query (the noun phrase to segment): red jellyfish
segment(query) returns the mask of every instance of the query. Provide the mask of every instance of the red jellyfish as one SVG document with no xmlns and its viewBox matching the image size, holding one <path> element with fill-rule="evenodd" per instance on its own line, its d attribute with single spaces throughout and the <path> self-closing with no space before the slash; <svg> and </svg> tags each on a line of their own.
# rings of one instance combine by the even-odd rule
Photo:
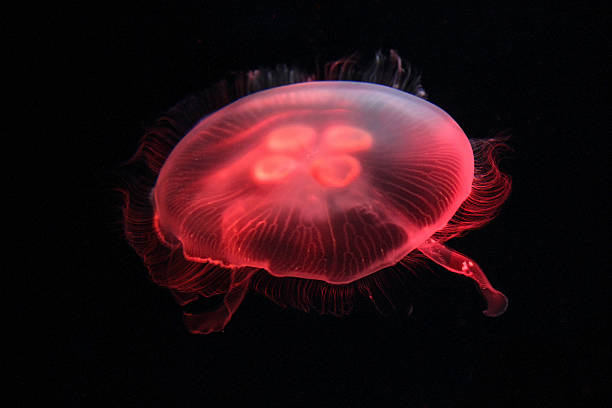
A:
<svg viewBox="0 0 612 408">
<path fill-rule="evenodd" d="M 494 154 L 503 143 L 502 139 L 470 140 L 446 112 L 425 100 L 418 78 L 393 50 L 388 58 L 379 53 L 372 64 L 363 69 L 350 58 L 328 64 L 323 75 L 309 75 L 287 67 L 249 72 L 230 85 L 223 83 L 214 90 L 189 98 L 169 111 L 144 137 L 140 149 L 129 163 L 139 172 L 125 192 L 125 230 L 128 241 L 143 258 L 155 283 L 168 287 L 182 306 L 204 296 L 224 295 L 220 306 L 201 313 L 184 313 L 188 329 L 198 334 L 223 330 L 250 287 L 281 304 L 336 314 L 347 314 L 357 293 L 374 300 L 373 292 L 386 294 L 385 286 L 394 282 L 382 276 L 396 264 L 408 266 L 421 254 L 452 272 L 468 276 L 476 282 L 486 302 L 486 316 L 499 316 L 507 307 L 507 298 L 493 287 L 474 260 L 447 247 L 444 242 L 491 220 L 510 191 L 510 179 L 498 170 Z"/>
</svg>

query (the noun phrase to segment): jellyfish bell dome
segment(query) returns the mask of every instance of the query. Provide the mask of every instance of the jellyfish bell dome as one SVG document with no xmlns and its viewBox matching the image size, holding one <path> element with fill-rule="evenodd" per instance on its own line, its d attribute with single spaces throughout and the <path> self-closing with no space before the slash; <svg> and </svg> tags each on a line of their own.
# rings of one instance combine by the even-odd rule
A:
<svg viewBox="0 0 612 408">
<path fill-rule="evenodd" d="M 147 130 L 136 153 L 126 164 L 126 182 L 122 188 L 125 238 L 143 260 L 154 282 L 169 289 L 181 306 L 220 294 L 224 300 L 200 313 L 183 312 L 186 326 L 192 333 L 209 333 L 223 330 L 250 289 L 283 306 L 338 315 L 348 314 L 358 297 L 366 297 L 378 310 L 383 302 L 393 309 L 405 292 L 396 290 L 405 271 L 415 271 L 426 258 L 452 272 L 471 278 L 486 301 L 485 315 L 498 316 L 506 310 L 507 298 L 493 287 L 475 261 L 446 246 L 446 242 L 493 220 L 510 191 L 510 178 L 498 169 L 497 154 L 504 145 L 504 137 L 469 140 L 454 120 L 441 109 L 426 100 L 419 76 L 392 50 L 388 57 L 380 53 L 366 66 L 350 57 L 326 64 L 324 72 L 311 73 L 285 66 L 239 74 L 230 82 L 222 82 L 175 105 Z"/>
<path fill-rule="evenodd" d="M 471 192 L 474 170 L 474 157 L 469 140 L 453 119 L 441 109 L 419 97 L 390 87 L 371 83 L 344 81 L 313 81 L 268 89 L 244 97 L 200 121 L 175 147 L 163 166 L 154 189 L 154 202 L 159 236 L 165 242 L 180 245 L 187 259 L 233 267 L 261 267 L 274 276 L 314 279 L 336 284 L 349 283 L 395 264 L 445 226 Z"/>
</svg>

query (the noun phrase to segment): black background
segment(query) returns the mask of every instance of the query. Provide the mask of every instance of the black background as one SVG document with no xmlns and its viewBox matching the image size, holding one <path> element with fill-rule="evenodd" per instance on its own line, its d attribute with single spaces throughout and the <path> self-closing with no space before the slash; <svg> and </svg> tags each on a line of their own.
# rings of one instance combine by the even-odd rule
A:
<svg viewBox="0 0 612 408">
<path fill-rule="evenodd" d="M 609 209 L 605 193 L 609 188 L 608 110 L 602 105 L 609 74 L 603 57 L 611 50 L 604 29 L 607 14 L 594 8 L 570 9 L 558 4 L 541 7 L 491 4 L 483 8 L 370 1 L 366 4 L 313 2 L 272 4 L 227 2 L 168 5 L 149 3 L 129 6 L 51 10 L 29 33 L 47 56 L 29 56 L 49 68 L 37 80 L 50 86 L 50 105 L 29 100 L 34 108 L 44 106 L 58 125 L 38 127 L 40 140 L 53 140 L 53 165 L 44 164 L 40 170 L 62 181 L 61 187 L 43 182 L 30 219 L 42 231 L 40 241 L 49 252 L 42 262 L 30 249 L 24 263 L 28 300 L 19 303 L 18 319 L 27 327 L 17 353 L 19 363 L 15 375 L 18 406 L 36 399 L 61 401 L 61 406 L 318 406 L 348 407 L 369 406 L 435 407 L 440 406 L 592 406 L 600 403 L 610 382 L 610 346 L 603 332 L 609 328 Z M 404 309 L 383 317 L 364 304 L 348 317 L 321 316 L 278 307 L 260 295 L 250 293 L 223 334 L 190 335 L 181 323 L 181 311 L 167 291 L 152 284 L 141 261 L 122 237 L 120 203 L 112 181 L 119 163 L 132 155 L 147 124 L 189 93 L 208 87 L 231 72 L 284 63 L 307 68 L 357 52 L 367 57 L 391 48 L 421 69 L 429 99 L 452 115 L 470 137 L 486 137 L 510 129 L 512 151 L 501 165 L 513 178 L 513 192 L 498 218 L 489 225 L 449 244 L 479 261 L 492 282 L 511 299 L 508 311 L 497 319 L 483 317 L 481 301 L 472 283 L 436 267 L 411 281 L 412 316 Z M 46 157 L 46 143 L 35 143 L 33 151 Z"/>
</svg>

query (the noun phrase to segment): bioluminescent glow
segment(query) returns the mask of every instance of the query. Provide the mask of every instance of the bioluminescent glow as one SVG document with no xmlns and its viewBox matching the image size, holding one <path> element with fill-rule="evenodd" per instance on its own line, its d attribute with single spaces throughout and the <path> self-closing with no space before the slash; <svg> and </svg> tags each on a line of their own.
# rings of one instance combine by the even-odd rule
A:
<svg viewBox="0 0 612 408">
<path fill-rule="evenodd" d="M 509 193 L 510 179 L 499 171 L 494 159 L 501 140 L 470 140 L 446 112 L 422 98 L 424 94 L 418 82 L 393 51 L 389 59 L 379 56 L 368 72 L 344 69 L 355 66 L 349 59 L 330 64 L 323 80 L 282 67 L 272 71 L 254 71 L 236 81 L 235 102 L 215 107 L 214 91 L 190 99 L 174 108 L 149 131 L 131 164 L 144 163 L 148 169 L 126 192 L 125 221 L 127 239 L 143 258 L 155 282 L 171 289 L 182 305 L 204 296 L 225 295 L 220 307 L 200 314 L 185 314 L 187 327 L 193 332 L 208 333 L 224 329 L 250 287 L 281 304 L 339 314 L 349 311 L 353 297 L 360 293 L 372 298 L 373 288 L 382 293 L 392 280 L 381 276 L 398 264 L 408 268 L 421 254 L 450 271 L 470 277 L 476 282 L 487 303 L 485 315 L 498 316 L 508 307 L 506 297 L 493 288 L 475 261 L 445 246 L 446 241 L 491 220 Z"/>
</svg>

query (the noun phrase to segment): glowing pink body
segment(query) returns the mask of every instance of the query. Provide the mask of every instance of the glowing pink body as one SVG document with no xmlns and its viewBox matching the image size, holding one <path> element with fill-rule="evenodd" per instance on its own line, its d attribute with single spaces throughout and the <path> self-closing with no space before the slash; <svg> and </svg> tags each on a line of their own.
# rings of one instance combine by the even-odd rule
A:
<svg viewBox="0 0 612 408">
<path fill-rule="evenodd" d="M 274 276 L 315 279 L 337 284 L 351 282 L 395 264 L 445 226 L 471 192 L 474 170 L 474 157 L 469 140 L 452 118 L 439 108 L 416 96 L 377 84 L 355 82 L 326 81 L 301 83 L 262 91 L 245 97 L 204 119 L 176 146 L 161 170 L 154 192 L 157 225 L 161 238 L 169 245 L 182 246 L 186 259 L 232 267 L 250 266 L 264 269 Z"/>
<path fill-rule="evenodd" d="M 393 50 L 387 58 L 379 53 L 370 67 L 362 68 L 349 58 L 327 64 L 323 77 L 282 66 L 269 70 L 256 70 L 237 77 L 231 86 L 224 84 L 177 104 L 148 131 L 131 162 L 135 177 L 124 191 L 125 237 L 142 258 L 154 282 L 169 288 L 181 306 L 200 298 L 224 295 L 221 304 L 202 313 L 184 313 L 187 327 L 196 334 L 223 330 L 250 288 L 281 305 L 339 315 L 349 313 L 358 295 L 367 297 L 376 306 L 395 303 L 400 275 L 428 258 L 450 271 L 474 279 L 486 302 L 485 315 L 496 316 L 506 311 L 507 299 L 493 287 L 475 261 L 445 246 L 445 242 L 491 221 L 510 192 L 510 179 L 496 167 L 496 150 L 504 146 L 503 138 L 469 139 L 450 116 L 427 100 L 418 78 Z"/>
</svg>

